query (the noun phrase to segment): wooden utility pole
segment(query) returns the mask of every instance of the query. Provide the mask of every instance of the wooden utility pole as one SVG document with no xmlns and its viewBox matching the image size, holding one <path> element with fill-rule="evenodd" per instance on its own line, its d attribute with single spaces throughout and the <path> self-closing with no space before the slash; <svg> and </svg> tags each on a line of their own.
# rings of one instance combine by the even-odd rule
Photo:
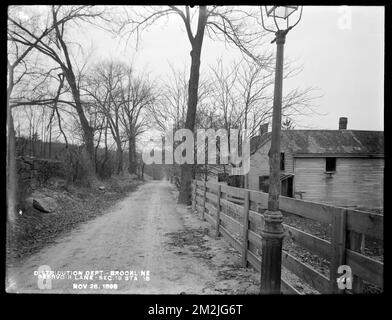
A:
<svg viewBox="0 0 392 320">
<path fill-rule="evenodd" d="M 285 38 L 288 30 L 279 30 L 275 33 L 276 37 L 275 39 L 277 46 L 275 80 L 273 108 L 272 129 L 271 147 L 269 153 L 269 163 L 270 167 L 269 188 L 268 209 L 264 213 L 264 225 L 261 233 L 262 239 L 261 285 L 261 294 L 280 294 L 281 276 L 282 242 L 284 236 L 284 232 L 282 224 L 283 216 L 279 209 L 280 183 L 280 146 L 281 124 L 282 94 L 283 70 L 283 62 Z"/>
</svg>

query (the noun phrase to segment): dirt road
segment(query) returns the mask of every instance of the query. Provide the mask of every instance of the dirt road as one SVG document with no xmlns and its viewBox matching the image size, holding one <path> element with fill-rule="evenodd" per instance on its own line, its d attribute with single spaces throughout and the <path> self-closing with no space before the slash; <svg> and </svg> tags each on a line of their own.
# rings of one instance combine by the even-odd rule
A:
<svg viewBox="0 0 392 320">
<path fill-rule="evenodd" d="M 178 294 L 182 293 L 191 294 L 254 294 L 258 292 L 258 281 L 256 273 L 240 267 L 240 256 L 222 239 L 215 239 L 210 225 L 199 218 L 191 209 L 177 204 L 175 199 L 176 193 L 172 185 L 165 181 L 150 181 L 110 209 L 103 215 L 82 225 L 64 237 L 58 239 L 54 245 L 48 247 L 27 259 L 22 265 L 13 267 L 7 270 L 7 291 L 29 293 L 85 293 Z M 55 278 L 50 281 L 39 278 L 37 272 L 41 266 L 45 266 Z"/>
</svg>

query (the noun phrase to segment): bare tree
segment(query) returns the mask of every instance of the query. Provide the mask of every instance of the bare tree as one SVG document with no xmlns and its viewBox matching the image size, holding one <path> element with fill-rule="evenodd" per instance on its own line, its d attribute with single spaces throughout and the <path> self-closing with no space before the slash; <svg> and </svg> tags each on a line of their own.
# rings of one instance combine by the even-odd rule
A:
<svg viewBox="0 0 392 320">
<path fill-rule="evenodd" d="M 173 129 L 174 130 L 185 126 L 186 114 L 188 97 L 188 93 L 187 69 L 177 70 L 172 66 L 170 66 L 171 72 L 169 77 L 160 85 L 159 94 L 156 101 L 149 110 L 155 121 L 158 128 L 163 132 Z"/>
<path fill-rule="evenodd" d="M 211 67 L 214 89 L 213 94 L 217 103 L 216 106 L 223 120 L 223 124 L 226 129 L 230 127 L 236 127 L 241 130 L 246 128 L 248 137 L 249 138 L 257 134 L 261 124 L 269 122 L 272 116 L 272 100 L 274 80 L 274 71 L 268 67 L 269 63 L 259 64 L 249 60 L 245 59 L 225 67 L 219 59 L 216 66 Z M 294 125 L 294 118 L 300 116 L 317 114 L 316 105 L 316 100 L 320 97 L 317 93 L 317 89 L 312 87 L 308 87 L 303 89 L 297 88 L 290 91 L 283 97 L 282 110 L 283 116 L 289 117 Z M 289 78 L 293 77 L 301 71 L 301 68 L 286 65 L 284 78 Z"/>
<path fill-rule="evenodd" d="M 216 68 L 210 68 L 212 72 L 213 96 L 214 101 L 215 99 L 215 107 L 217 107 L 220 112 L 223 121 L 223 125 L 224 129 L 229 130 L 233 126 L 237 126 L 238 119 L 241 115 L 238 109 L 239 104 L 238 97 L 235 92 L 236 86 L 238 79 L 239 63 L 233 63 L 230 68 L 224 68 L 222 60 L 218 60 Z"/>
<path fill-rule="evenodd" d="M 188 84 L 187 75 L 188 71 L 186 68 L 182 69 L 176 69 L 172 66 L 170 66 L 171 72 L 168 78 L 163 81 L 159 87 L 159 92 L 156 93 L 156 100 L 149 110 L 150 113 L 154 118 L 156 125 L 160 131 L 165 132 L 169 130 L 176 130 L 185 126 L 187 110 L 188 96 Z M 195 121 L 195 127 L 204 127 L 203 124 L 205 117 L 210 115 L 210 110 L 214 109 L 211 104 L 213 101 L 209 98 L 212 91 L 212 87 L 208 79 L 204 78 L 199 80 L 198 101 L 198 112 Z"/>
<path fill-rule="evenodd" d="M 15 220 L 17 186 L 15 148 L 15 136 L 14 123 L 11 106 L 12 95 L 14 88 L 23 78 L 27 72 L 26 68 L 23 70 L 18 72 L 17 68 L 24 65 L 24 61 L 37 43 L 47 36 L 48 32 L 48 28 L 37 34 L 32 46 L 17 42 L 13 36 L 12 25 L 14 21 L 11 17 L 18 10 L 13 7 L 9 7 L 8 12 L 8 17 L 7 42 L 8 46 L 7 67 L 7 71 L 8 75 L 7 80 L 7 159 L 7 193 L 8 219 L 11 223 Z M 31 26 L 34 30 L 38 27 L 33 23 L 31 23 Z"/>
<path fill-rule="evenodd" d="M 267 123 L 271 120 L 272 114 L 272 105 L 274 78 L 274 71 L 270 66 L 272 61 L 268 58 L 264 63 L 257 63 L 248 59 L 243 59 L 238 62 L 232 62 L 231 65 L 225 67 L 220 59 L 211 69 L 213 90 L 212 94 L 216 102 L 215 107 L 225 129 L 234 128 L 238 128 L 241 133 L 240 141 L 245 138 L 244 134 L 246 131 L 247 139 L 257 135 L 261 124 Z M 284 96 L 283 101 L 282 112 L 284 116 L 294 118 L 299 116 L 316 114 L 315 103 L 318 97 L 314 88 L 310 87 L 303 89 L 295 89 L 290 91 Z M 300 72 L 301 68 L 293 67 L 286 64 L 285 78 L 293 77 Z M 244 185 L 247 186 L 247 175 L 244 178 Z"/>
<path fill-rule="evenodd" d="M 129 165 L 128 170 L 130 174 L 137 174 L 137 164 L 136 141 L 137 137 L 145 131 L 149 126 L 149 122 L 146 117 L 146 111 L 151 108 L 155 101 L 154 85 L 146 77 L 139 74 L 135 74 L 134 70 L 130 67 L 124 69 L 124 77 L 121 78 L 120 83 L 121 89 L 119 93 L 120 97 L 119 119 L 127 137 L 129 149 L 128 151 L 129 157 Z"/>
<path fill-rule="evenodd" d="M 189 42 L 191 46 L 191 62 L 188 89 L 188 94 L 187 113 L 184 127 L 193 131 L 195 127 L 196 114 L 198 99 L 198 95 L 200 72 L 200 61 L 204 36 L 206 31 L 211 38 L 220 38 L 233 44 L 250 57 L 257 59 L 251 49 L 253 44 L 260 39 L 260 32 L 251 31 L 248 23 L 251 19 L 253 23 L 257 22 L 258 14 L 240 8 L 212 6 L 208 8 L 205 6 L 199 6 L 196 10 L 191 10 L 189 5 L 182 9 L 176 6 L 171 6 L 162 8 L 153 7 L 150 11 L 139 14 L 135 14 L 136 18 L 126 21 L 126 23 L 131 22 L 131 31 L 139 34 L 139 31 L 149 26 L 158 19 L 174 14 L 180 18 L 184 24 Z M 184 164 L 181 168 L 181 184 L 178 202 L 187 204 L 190 204 L 190 187 L 192 176 L 192 165 Z M 197 12 L 198 13 L 196 27 L 192 22 Z M 196 30 L 192 30 L 195 26 Z"/>
<path fill-rule="evenodd" d="M 83 133 L 83 139 L 87 151 L 90 171 L 89 179 L 95 180 L 94 145 L 94 134 L 93 129 L 90 125 L 85 113 L 80 91 L 80 79 L 76 72 L 76 63 L 73 59 L 70 49 L 69 43 L 66 39 L 67 31 L 67 26 L 72 22 L 77 23 L 78 21 L 91 22 L 93 19 L 102 18 L 104 12 L 92 9 L 88 6 L 51 6 L 44 23 L 39 25 L 38 30 L 33 29 L 18 19 L 9 16 L 9 37 L 14 42 L 29 48 L 33 48 L 50 59 L 60 67 L 70 88 L 73 100 L 72 106 L 77 113 Z M 44 26 L 43 31 L 41 31 L 43 24 Z"/>
<path fill-rule="evenodd" d="M 149 109 L 149 114 L 152 115 L 159 130 L 163 133 L 177 130 L 185 126 L 187 109 L 188 95 L 188 87 L 187 74 L 188 72 L 186 68 L 176 69 L 170 65 L 171 72 L 169 77 L 162 82 L 157 100 Z M 217 123 L 214 116 L 215 110 L 213 105 L 214 101 L 211 97 L 213 87 L 208 79 L 204 77 L 199 80 L 198 101 L 198 110 L 195 121 L 195 128 L 210 128 L 211 118 L 214 118 L 213 125 Z M 180 169 L 179 165 L 173 164 L 170 170 L 169 176 L 178 176 Z M 193 171 L 193 175 L 197 173 L 199 169 L 195 167 Z M 174 147 L 180 142 L 174 142 Z"/>
<path fill-rule="evenodd" d="M 107 120 L 108 125 L 113 138 L 116 144 L 117 150 L 117 160 L 116 171 L 119 175 L 123 170 L 123 150 L 122 146 L 123 136 L 123 130 L 121 129 L 120 110 L 122 102 L 121 97 L 123 88 L 121 86 L 123 77 L 125 77 L 127 67 L 119 63 L 109 62 L 103 62 L 94 67 L 92 71 L 87 84 L 84 89 L 91 97 L 93 100 L 92 102 Z"/>
</svg>

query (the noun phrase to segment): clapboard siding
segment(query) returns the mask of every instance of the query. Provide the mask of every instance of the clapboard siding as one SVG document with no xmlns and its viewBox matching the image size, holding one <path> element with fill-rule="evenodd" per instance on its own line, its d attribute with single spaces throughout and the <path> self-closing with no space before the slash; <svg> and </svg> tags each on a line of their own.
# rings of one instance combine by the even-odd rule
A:
<svg viewBox="0 0 392 320">
<path fill-rule="evenodd" d="M 303 192 L 303 200 L 327 203 L 342 206 L 382 207 L 384 163 L 384 159 L 378 158 L 337 158 L 336 163 L 336 172 L 330 175 L 325 173 L 325 158 L 295 158 L 295 192 Z"/>
<path fill-rule="evenodd" d="M 256 153 L 252 155 L 250 160 L 249 183 L 249 189 L 259 190 L 259 177 L 263 175 L 269 175 L 269 164 L 268 151 L 270 147 L 270 143 L 267 143 L 261 147 Z"/>
<path fill-rule="evenodd" d="M 281 173 L 294 173 L 294 190 L 298 195 L 298 192 L 305 192 L 302 194 L 303 200 L 326 203 L 338 206 L 354 206 L 378 208 L 382 208 L 383 204 L 383 190 L 384 158 L 355 158 L 345 157 L 337 158 L 336 167 L 336 172 L 331 175 L 325 174 L 325 158 L 318 154 L 317 157 L 299 158 L 295 158 L 284 142 L 281 147 L 281 151 L 285 153 L 285 170 Z M 249 189 L 255 190 L 259 190 L 259 177 L 263 175 L 269 175 L 269 163 L 268 152 L 270 148 L 270 142 L 267 142 L 256 151 L 251 157 L 251 165 L 249 175 Z"/>
<path fill-rule="evenodd" d="M 269 167 L 269 163 L 268 152 L 270 148 L 270 142 L 268 142 L 260 147 L 257 152 L 251 155 L 250 163 L 249 182 L 249 189 L 255 190 L 259 190 L 259 177 L 265 175 L 269 175 L 270 171 Z M 283 142 L 281 146 L 281 152 L 285 152 L 285 170 L 281 173 L 294 173 L 294 159 L 292 153 L 286 147 Z"/>
<path fill-rule="evenodd" d="M 284 149 L 283 147 L 282 152 L 286 153 L 285 154 L 285 171 L 282 172 L 286 173 L 294 173 L 294 161 L 293 154 L 289 151 Z"/>
</svg>

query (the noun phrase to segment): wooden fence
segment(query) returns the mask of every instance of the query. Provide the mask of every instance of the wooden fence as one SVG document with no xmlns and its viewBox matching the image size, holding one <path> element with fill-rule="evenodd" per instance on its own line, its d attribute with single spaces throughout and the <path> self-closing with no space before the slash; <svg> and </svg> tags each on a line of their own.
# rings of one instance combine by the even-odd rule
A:
<svg viewBox="0 0 392 320">
<path fill-rule="evenodd" d="M 312 288 L 322 294 L 339 293 L 361 293 L 363 289 L 363 280 L 383 289 L 383 263 L 360 252 L 362 235 L 383 240 L 383 215 L 316 203 L 280 196 L 280 210 L 291 214 L 323 223 L 331 228 L 331 241 L 326 240 L 283 223 L 286 235 L 296 244 L 312 254 L 327 260 L 329 264 L 329 277 L 323 274 L 286 251 L 282 255 L 282 266 L 297 276 Z M 193 209 L 198 211 L 204 219 L 210 222 L 215 228 L 216 236 L 222 235 L 232 246 L 242 254 L 242 263 L 245 268 L 248 264 L 260 272 L 261 264 L 261 240 L 260 232 L 263 222 L 262 212 L 267 208 L 268 194 L 257 191 L 233 187 L 216 183 L 194 180 L 192 198 Z M 353 278 L 353 289 L 346 291 L 338 288 L 336 279 L 342 275 L 337 273 L 339 265 L 347 265 L 351 267 Z M 282 278 L 281 288 L 283 293 L 296 294 L 301 294 L 292 284 Z"/>
</svg>

